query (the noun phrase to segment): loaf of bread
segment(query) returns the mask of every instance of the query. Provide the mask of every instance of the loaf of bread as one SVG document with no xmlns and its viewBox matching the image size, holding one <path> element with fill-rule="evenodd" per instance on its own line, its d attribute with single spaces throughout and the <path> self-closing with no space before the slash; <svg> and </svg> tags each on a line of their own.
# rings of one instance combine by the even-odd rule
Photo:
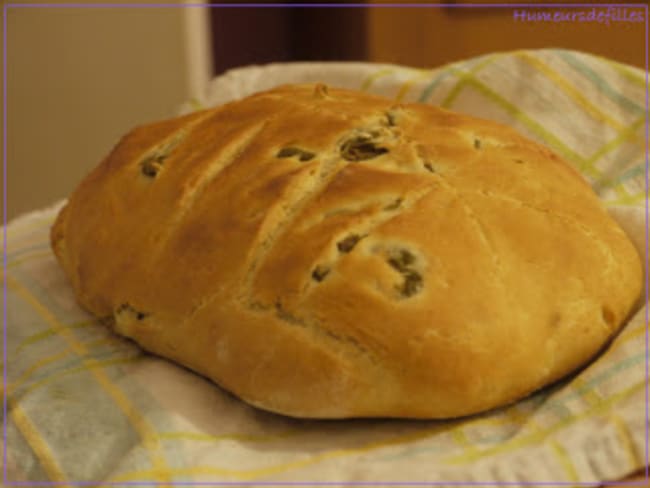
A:
<svg viewBox="0 0 650 488">
<path fill-rule="evenodd" d="M 508 404 L 576 370 L 594 357 L 621 327 L 640 297 L 643 278 L 639 254 L 580 175 L 554 153 L 505 126 L 421 104 L 396 104 L 388 99 L 322 85 L 289 85 L 190 115 L 137 128 L 126 135 L 102 163 L 85 178 L 60 213 L 51 233 L 52 247 L 82 306 L 145 349 L 200 373 L 251 405 L 289 416 L 315 418 L 381 417 L 442 418 L 462 416 Z"/>
</svg>

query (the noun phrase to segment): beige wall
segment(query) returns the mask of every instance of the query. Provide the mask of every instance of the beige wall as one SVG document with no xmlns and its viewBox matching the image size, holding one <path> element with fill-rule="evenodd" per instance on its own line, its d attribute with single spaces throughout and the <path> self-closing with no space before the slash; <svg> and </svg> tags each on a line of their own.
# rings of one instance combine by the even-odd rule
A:
<svg viewBox="0 0 650 488">
<path fill-rule="evenodd" d="M 121 135 L 135 125 L 174 115 L 180 104 L 187 99 L 191 82 L 186 71 L 188 63 L 185 43 L 183 8 L 113 8 L 109 9 L 57 8 L 10 8 L 8 14 L 7 42 L 8 180 L 7 210 L 9 218 L 34 208 L 42 207 L 69 194 L 81 178 L 106 154 Z"/>
</svg>

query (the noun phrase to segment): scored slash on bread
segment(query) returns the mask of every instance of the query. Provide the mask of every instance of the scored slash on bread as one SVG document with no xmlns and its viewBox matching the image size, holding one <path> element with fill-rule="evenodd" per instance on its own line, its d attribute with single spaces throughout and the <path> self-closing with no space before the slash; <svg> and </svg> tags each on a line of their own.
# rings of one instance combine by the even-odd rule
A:
<svg viewBox="0 0 650 488">
<path fill-rule="evenodd" d="M 591 359 L 621 327 L 641 293 L 642 271 L 638 253 L 580 175 L 551 151 L 502 125 L 420 104 L 396 104 L 382 97 L 318 85 L 287 85 L 216 108 L 131 130 L 75 190 L 52 229 L 52 247 L 82 306 L 98 317 L 112 317 L 112 328 L 152 352 L 195 370 L 254 406 L 291 416 L 321 418 L 370 417 L 444 418 L 470 414 L 507 404 L 572 372 Z"/>
</svg>

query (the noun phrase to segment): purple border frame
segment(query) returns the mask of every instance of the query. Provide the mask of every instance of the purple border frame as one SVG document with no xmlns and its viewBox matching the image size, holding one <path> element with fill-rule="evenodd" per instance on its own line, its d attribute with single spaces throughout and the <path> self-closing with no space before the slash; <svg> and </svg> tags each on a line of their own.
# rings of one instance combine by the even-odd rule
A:
<svg viewBox="0 0 650 488">
<path fill-rule="evenodd" d="M 101 485 L 114 486 L 236 486 L 240 487 L 254 484 L 254 486 L 273 486 L 277 487 L 284 486 L 296 487 L 309 486 L 331 486 L 335 487 L 348 486 L 364 486 L 368 487 L 383 486 L 416 486 L 441 487 L 452 486 L 456 487 L 467 486 L 508 486 L 519 487 L 523 486 L 534 487 L 540 486 L 585 487 L 601 487 L 603 482 L 551 482 L 547 481 L 537 482 L 396 482 L 309 482 L 293 482 L 289 481 L 283 482 L 246 482 L 242 481 L 224 482 L 190 482 L 130 481 L 132 482 L 101 482 Z M 65 482 L 9 482 L 8 486 L 60 486 L 64 485 L 81 486 L 97 486 L 99 482 Z M 647 486 L 645 480 L 628 482 L 606 482 L 624 486 Z"/>
<path fill-rule="evenodd" d="M 219 8 L 289 8 L 433 8 L 437 7 L 458 8 L 562 8 L 585 7 L 608 8 L 643 8 L 645 15 L 645 75 L 646 91 L 645 118 L 646 136 L 645 181 L 646 185 L 645 216 L 645 242 L 646 256 L 645 263 L 646 281 L 648 274 L 650 233 L 649 228 L 649 135 L 650 123 L 649 119 L 648 54 L 649 6 L 644 3 L 581 3 L 543 4 L 531 3 L 501 4 L 393 3 L 375 4 L 353 3 L 342 4 L 338 3 L 238 3 L 234 4 L 212 3 L 190 3 L 186 4 L 170 3 L 116 3 L 31 3 L 27 4 L 5 3 L 3 7 L 3 272 L 7 266 L 7 18 L 8 8 L 187 8 L 196 7 Z M 396 482 L 193 482 L 164 483 L 173 486 L 247 486 L 251 484 L 263 486 L 601 486 L 599 482 Z M 98 482 L 11 482 L 7 480 L 7 395 L 4 387 L 7 383 L 7 283 L 6 278 L 3 282 L 3 374 L 3 458 L 2 481 L 7 486 L 94 486 Z M 645 415 L 645 459 L 647 464 L 650 457 L 650 330 L 646 326 L 645 335 L 646 356 Z M 135 481 L 127 482 L 101 483 L 110 486 L 158 486 L 160 482 Z M 616 482 L 622 486 L 647 486 L 650 481 L 650 466 L 646 464 L 644 481 Z M 650 323 L 650 313 L 648 309 L 650 290 L 645 282 L 646 324 Z"/>
<path fill-rule="evenodd" d="M 199 7 L 222 8 L 268 8 L 291 7 L 309 8 L 313 7 L 328 8 L 427 8 L 436 7 L 459 8 L 538 8 L 593 7 L 606 8 L 620 7 L 639 8 L 648 6 L 641 3 L 571 3 L 549 4 L 527 3 L 508 4 L 440 3 L 387 3 L 377 4 L 355 3 L 256 3 L 190 3 L 186 4 L 170 3 L 143 3 L 131 2 L 125 3 L 116 2 L 96 3 L 63 2 L 59 3 L 35 3 L 23 4 L 9 3 L 4 7 L 25 8 L 125 8 L 131 7 L 136 8 L 162 8 L 167 7 L 172 8 Z"/>
</svg>

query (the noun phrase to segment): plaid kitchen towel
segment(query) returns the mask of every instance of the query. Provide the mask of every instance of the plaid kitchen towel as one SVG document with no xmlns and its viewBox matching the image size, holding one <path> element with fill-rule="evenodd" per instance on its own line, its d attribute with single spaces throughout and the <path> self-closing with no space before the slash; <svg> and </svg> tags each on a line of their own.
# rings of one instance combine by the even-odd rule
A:
<svg viewBox="0 0 650 488">
<path fill-rule="evenodd" d="M 453 483 L 596 482 L 624 477 L 647 464 L 646 439 L 646 311 L 643 303 L 608 349 L 585 370 L 514 405 L 477 416 L 451 421 L 358 420 L 332 421 L 296 420 L 256 410 L 199 376 L 162 359 L 144 353 L 130 341 L 115 336 L 76 305 L 71 290 L 49 249 L 48 232 L 61 203 L 16 219 L 7 226 L 7 262 L 2 275 L 7 290 L 5 374 L 7 482 L 91 482 L 99 486 L 111 483 L 227 482 L 244 484 L 328 482 L 332 484 L 406 482 Z M 424 102 L 502 122 L 549 146 L 578 169 L 590 183 L 631 238 L 641 255 L 645 256 L 646 188 L 646 95 L 643 71 L 583 53 L 560 50 L 541 50 L 491 54 L 431 70 L 361 63 L 304 63 L 257 66 L 234 70 L 214 80 L 204 98 L 186 105 L 184 110 L 226 102 L 281 83 L 315 81 L 382 94 L 397 100 Z"/>
</svg>

